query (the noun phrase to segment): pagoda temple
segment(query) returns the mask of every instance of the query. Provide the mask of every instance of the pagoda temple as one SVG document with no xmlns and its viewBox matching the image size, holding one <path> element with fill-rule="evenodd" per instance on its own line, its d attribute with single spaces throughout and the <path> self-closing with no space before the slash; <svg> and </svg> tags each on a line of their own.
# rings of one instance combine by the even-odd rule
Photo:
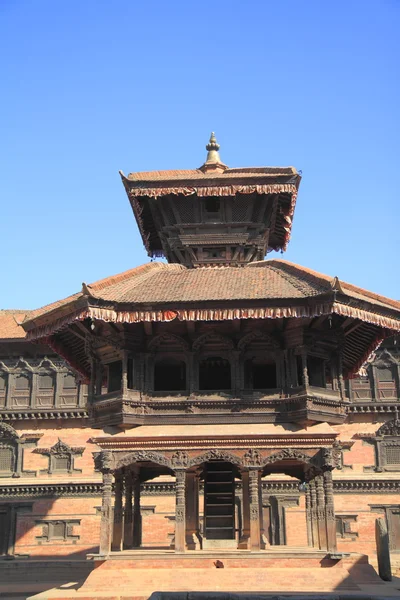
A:
<svg viewBox="0 0 400 600">
<path fill-rule="evenodd" d="M 375 518 L 386 518 L 392 552 L 400 551 L 400 423 L 398 416 L 400 388 L 400 353 L 393 335 L 400 330 L 400 303 L 285 260 L 264 258 L 271 251 L 286 251 L 302 175 L 293 167 L 229 167 L 221 161 L 215 134 L 211 135 L 204 164 L 196 169 L 120 174 L 150 262 L 88 285 L 67 298 L 33 311 L 0 311 L 0 555 L 41 558 L 53 553 L 60 558 L 88 556 L 103 567 L 106 579 L 116 563 L 128 570 L 153 556 L 154 568 L 181 566 L 188 556 L 210 561 L 261 560 L 326 560 L 329 566 L 348 560 L 368 565 L 360 556 L 375 555 Z"/>
</svg>

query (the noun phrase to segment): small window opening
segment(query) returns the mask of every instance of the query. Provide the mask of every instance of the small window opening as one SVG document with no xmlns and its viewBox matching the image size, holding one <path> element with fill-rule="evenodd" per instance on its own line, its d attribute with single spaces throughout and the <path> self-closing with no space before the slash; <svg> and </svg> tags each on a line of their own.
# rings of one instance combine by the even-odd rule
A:
<svg viewBox="0 0 400 600">
<path fill-rule="evenodd" d="M 155 363 L 154 372 L 154 387 L 155 391 L 182 391 L 186 390 L 186 365 L 184 361 L 171 358 L 166 358 Z"/>
<path fill-rule="evenodd" d="M 222 249 L 218 248 L 208 248 L 210 249 L 205 249 L 204 253 L 207 258 L 223 258 L 225 257 L 225 253 Z"/>
<path fill-rule="evenodd" d="M 64 472 L 69 470 L 70 468 L 70 457 L 66 456 L 54 456 L 53 461 L 53 471 L 60 471 Z"/>
<path fill-rule="evenodd" d="M 220 210 L 220 200 L 217 198 L 209 198 L 205 200 L 205 209 L 207 213 L 218 213 Z"/>
<path fill-rule="evenodd" d="M 116 361 L 109 364 L 108 367 L 108 392 L 120 391 L 122 383 L 122 361 Z"/>
<path fill-rule="evenodd" d="M 209 357 L 199 362 L 199 386 L 200 390 L 231 390 L 231 368 L 228 360 L 218 357 Z"/>
<path fill-rule="evenodd" d="M 310 386 L 325 387 L 325 361 L 319 357 L 307 356 L 307 366 L 308 370 L 309 382 Z"/>
<path fill-rule="evenodd" d="M 252 358 L 245 361 L 245 388 L 257 390 L 266 389 L 273 389 L 277 388 L 277 381 L 276 364 L 273 362 L 267 362 L 261 359 Z"/>
<path fill-rule="evenodd" d="M 395 445 L 397 446 L 387 446 L 386 449 L 386 464 L 389 465 L 396 466 L 400 465 L 400 445 Z"/>
<path fill-rule="evenodd" d="M 204 202 L 204 210 L 203 215 L 206 221 L 219 221 L 221 218 L 221 201 L 217 198 L 207 198 Z"/>
<path fill-rule="evenodd" d="M 14 470 L 14 454 L 12 448 L 0 448 L 0 473 L 12 473 Z"/>
</svg>

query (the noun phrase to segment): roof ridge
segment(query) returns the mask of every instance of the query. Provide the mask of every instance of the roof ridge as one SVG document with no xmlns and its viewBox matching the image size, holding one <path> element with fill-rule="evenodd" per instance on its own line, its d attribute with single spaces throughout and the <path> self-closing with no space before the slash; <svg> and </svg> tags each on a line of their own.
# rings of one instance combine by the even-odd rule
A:
<svg viewBox="0 0 400 600">
<path fill-rule="evenodd" d="M 347 282 L 337 277 L 337 279 L 345 294 L 345 289 L 364 295 L 373 300 L 388 304 L 394 308 L 400 309 L 400 302 L 380 294 L 377 294 L 366 289 Z M 336 278 L 302 266 L 283 259 L 271 259 L 264 262 L 277 262 L 307 273 L 312 276 L 323 280 L 331 284 Z"/>
<path fill-rule="evenodd" d="M 94 290 L 100 290 L 115 284 L 126 280 L 130 278 L 136 271 L 139 275 L 146 273 L 151 270 L 155 268 L 159 268 L 165 263 L 155 262 L 149 262 L 142 265 L 139 265 L 123 272 L 100 279 L 88 285 L 88 287 Z"/>
<path fill-rule="evenodd" d="M 107 285 L 103 285 L 100 287 L 87 286 L 91 289 L 100 290 L 104 290 L 123 282 L 131 280 L 131 284 L 130 289 L 132 290 L 144 281 L 151 277 L 154 273 L 161 270 L 170 271 L 179 271 L 186 270 L 186 266 L 179 264 L 173 264 L 158 262 L 150 262 L 120 274 L 122 276 L 116 276 L 104 279 L 97 283 L 102 283 L 107 281 L 111 282 Z M 101 292 L 100 294 L 96 294 L 96 298 L 102 298 Z M 139 273 L 133 277 L 135 271 Z"/>
</svg>

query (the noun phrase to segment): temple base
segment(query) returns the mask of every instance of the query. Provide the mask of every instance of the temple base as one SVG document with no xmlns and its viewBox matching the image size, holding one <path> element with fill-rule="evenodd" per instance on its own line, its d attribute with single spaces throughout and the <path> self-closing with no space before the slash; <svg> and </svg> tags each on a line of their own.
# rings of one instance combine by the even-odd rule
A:
<svg viewBox="0 0 400 600">
<path fill-rule="evenodd" d="M 279 593 L 310 595 L 335 593 L 335 597 L 353 595 L 359 599 L 373 596 L 377 599 L 399 594 L 394 585 L 384 583 L 369 564 L 367 555 L 351 554 L 339 560 L 332 559 L 326 552 L 303 549 L 288 549 L 284 550 L 252 553 L 246 552 L 223 550 L 216 552 L 187 552 L 184 556 L 165 551 L 131 551 L 112 553 L 105 559 L 97 555 L 92 557 L 97 565 L 81 585 L 53 589 L 31 597 L 30 600 L 96 600 L 102 598 L 109 600 L 147 600 L 154 592 L 208 592 L 207 599 L 211 599 L 210 593 L 227 592 L 234 594 L 263 594 L 267 598 L 269 594 Z"/>
</svg>

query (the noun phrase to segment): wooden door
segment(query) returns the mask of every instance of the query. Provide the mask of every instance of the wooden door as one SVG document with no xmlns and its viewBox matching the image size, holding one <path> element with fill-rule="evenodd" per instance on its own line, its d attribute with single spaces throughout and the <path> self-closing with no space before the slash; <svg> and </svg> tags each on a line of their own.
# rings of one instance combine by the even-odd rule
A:
<svg viewBox="0 0 400 600">
<path fill-rule="evenodd" d="M 10 517 L 8 508 L 4 508 L 0 507 L 0 555 L 5 555 L 8 553 L 9 537 Z"/>
</svg>

